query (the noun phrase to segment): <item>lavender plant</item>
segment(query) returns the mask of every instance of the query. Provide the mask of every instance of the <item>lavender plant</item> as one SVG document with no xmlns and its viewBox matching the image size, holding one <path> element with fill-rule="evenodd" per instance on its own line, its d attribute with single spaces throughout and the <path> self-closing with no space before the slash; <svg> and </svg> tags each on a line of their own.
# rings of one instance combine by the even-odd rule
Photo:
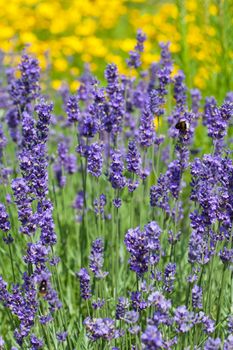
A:
<svg viewBox="0 0 233 350">
<path fill-rule="evenodd" d="M 8 102 L 1 105 L 0 150 L 1 191 L 0 198 L 1 263 L 0 268 L 0 348 L 7 349 L 154 349 L 233 349 L 233 243 L 232 232 L 233 210 L 233 172 L 231 135 L 232 131 L 233 104 L 230 91 L 221 105 L 214 97 L 207 97 L 202 106 L 200 91 L 186 87 L 184 72 L 172 75 L 173 65 L 168 43 L 161 43 L 161 59 L 150 66 L 147 72 L 140 70 L 146 36 L 138 30 L 136 47 L 127 61 L 130 70 L 137 69 L 139 79 L 120 74 L 116 65 L 110 62 L 104 73 L 105 82 L 99 82 L 87 69 L 80 79 L 80 88 L 72 95 L 66 86 L 61 90 L 62 106 L 58 98 L 52 103 L 41 94 L 39 65 L 36 59 L 24 54 L 19 67 L 21 78 L 16 77 L 12 69 L 7 68 L 2 91 Z"/>
</svg>

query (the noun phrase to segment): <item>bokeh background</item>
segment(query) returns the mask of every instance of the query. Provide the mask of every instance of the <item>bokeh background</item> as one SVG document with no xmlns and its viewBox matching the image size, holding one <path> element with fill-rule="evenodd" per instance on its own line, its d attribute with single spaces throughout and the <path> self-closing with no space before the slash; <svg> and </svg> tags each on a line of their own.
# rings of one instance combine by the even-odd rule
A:
<svg viewBox="0 0 233 350">
<path fill-rule="evenodd" d="M 116 62 L 121 73 L 125 72 L 127 68 L 125 62 L 128 52 L 134 48 L 136 31 L 140 27 L 147 35 L 148 39 L 142 59 L 144 68 L 159 58 L 159 42 L 170 41 L 175 66 L 175 70 L 181 69 L 185 72 L 188 88 L 196 87 L 201 89 L 204 95 L 215 94 L 221 100 L 227 91 L 233 90 L 233 0 L 176 0 L 170 1 L 146 0 L 49 0 L 12 0 L 8 1 L 0 0 L 0 18 L 1 26 L 0 35 L 1 49 L 8 54 L 4 58 L 4 63 L 13 65 L 18 58 L 15 52 L 20 52 L 25 48 L 37 56 L 44 72 L 52 78 L 52 87 L 58 89 L 64 80 L 68 82 L 73 92 L 78 86 L 78 77 L 83 70 L 84 62 L 89 63 L 90 68 L 99 79 L 103 78 L 105 63 Z"/>
</svg>

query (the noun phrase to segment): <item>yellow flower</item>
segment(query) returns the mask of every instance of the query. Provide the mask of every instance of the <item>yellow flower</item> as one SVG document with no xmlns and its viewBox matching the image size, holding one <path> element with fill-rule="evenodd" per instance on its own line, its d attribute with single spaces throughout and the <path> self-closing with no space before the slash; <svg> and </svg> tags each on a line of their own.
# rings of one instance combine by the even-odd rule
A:
<svg viewBox="0 0 233 350">
<path fill-rule="evenodd" d="M 62 81 L 57 79 L 55 79 L 52 81 L 52 85 L 53 89 L 57 90 L 61 87 L 62 83 Z"/>
<path fill-rule="evenodd" d="M 154 124 L 155 130 L 159 130 L 158 129 L 161 125 L 161 118 L 159 116 L 155 116 L 154 119 Z"/>
<path fill-rule="evenodd" d="M 171 41 L 170 49 L 173 55 L 174 61 L 180 62 L 187 53 L 187 60 L 193 61 L 197 74 L 193 81 L 198 87 L 205 88 L 206 83 L 215 70 L 221 66 L 222 54 L 222 47 L 219 39 L 219 3 L 213 0 L 204 1 L 196 0 L 184 0 L 180 3 L 185 7 L 183 16 L 175 0 L 168 1 L 124 0 L 49 0 L 11 0 L 7 4 L 5 0 L 0 0 L 0 14 L 1 28 L 0 33 L 1 49 L 8 53 L 19 52 L 29 43 L 28 50 L 39 58 L 42 69 L 46 68 L 48 62 L 52 63 L 54 77 L 58 76 L 68 80 L 74 75 L 72 70 L 77 64 L 79 70 L 83 65 L 82 61 L 90 63 L 92 71 L 102 70 L 104 65 L 113 60 L 119 67 L 119 71 L 124 75 L 127 71 L 125 60 L 128 52 L 134 49 L 136 29 L 140 28 L 147 34 L 148 40 L 145 44 L 145 51 L 142 56 L 143 68 L 147 68 L 153 62 L 159 60 L 159 50 L 158 41 Z M 16 54 L 4 57 L 4 62 L 14 65 L 18 58 Z M 227 58 L 232 59 L 232 53 L 228 49 Z M 131 69 L 130 74 L 135 77 L 138 73 Z M 228 23 L 230 29 L 233 23 Z M 203 73 L 202 66 L 205 70 Z"/>
</svg>

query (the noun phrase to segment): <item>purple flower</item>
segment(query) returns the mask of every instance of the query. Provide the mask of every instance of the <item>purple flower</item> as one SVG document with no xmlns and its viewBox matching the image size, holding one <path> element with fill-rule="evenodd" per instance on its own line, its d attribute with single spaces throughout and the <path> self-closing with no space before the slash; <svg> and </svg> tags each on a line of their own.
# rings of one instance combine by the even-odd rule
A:
<svg viewBox="0 0 233 350">
<path fill-rule="evenodd" d="M 145 225 L 144 229 L 148 239 L 148 248 L 149 248 L 151 252 L 150 257 L 150 264 L 153 265 L 158 263 L 160 258 L 160 240 L 161 230 L 157 223 L 155 221 L 151 221 L 151 222 L 146 225 Z"/>
<path fill-rule="evenodd" d="M 115 92 L 118 87 L 119 82 L 118 79 L 119 79 L 117 66 L 114 64 L 109 64 L 106 69 L 105 72 L 105 77 L 108 83 L 106 90 L 109 96 L 114 95 Z"/>
<path fill-rule="evenodd" d="M 200 317 L 199 315 L 200 321 L 203 325 L 204 332 L 208 334 L 213 333 L 215 329 L 215 325 L 214 321 L 203 313 L 200 312 Z"/>
<path fill-rule="evenodd" d="M 49 126 L 51 121 L 51 114 L 53 110 L 53 103 L 48 103 L 43 99 L 41 99 L 39 103 L 35 106 L 35 110 L 38 115 L 38 121 L 36 126 L 37 130 L 37 136 L 41 143 L 42 142 L 43 143 L 47 141 L 48 137 L 49 130 Z"/>
<path fill-rule="evenodd" d="M 62 167 L 60 163 L 55 163 L 53 167 L 53 169 L 57 183 L 60 188 L 63 188 L 65 186 L 66 182 L 66 176 L 63 175 Z"/>
<path fill-rule="evenodd" d="M 227 339 L 225 340 L 223 350 L 229 350 L 233 349 L 233 335 L 229 335 Z"/>
<path fill-rule="evenodd" d="M 107 82 L 106 92 L 108 97 L 108 103 L 105 103 L 101 115 L 102 128 L 109 133 L 113 132 L 115 134 L 122 130 L 122 122 L 124 114 L 124 100 L 123 89 L 119 81 L 119 76 L 117 66 L 114 64 L 109 64 L 105 71 L 105 75 Z"/>
<path fill-rule="evenodd" d="M 129 300 L 127 298 L 123 297 L 119 297 L 118 300 L 118 302 L 116 306 L 116 317 L 117 321 L 119 319 L 123 319 L 127 310 L 128 309 L 130 304 L 129 305 Z"/>
<path fill-rule="evenodd" d="M 57 340 L 60 342 L 64 342 L 66 339 L 68 335 L 68 332 L 66 331 L 64 332 L 62 332 L 56 333 Z"/>
<path fill-rule="evenodd" d="M 163 349 L 163 342 L 162 335 L 156 326 L 148 325 L 141 337 L 142 344 L 142 348 L 144 349 L 151 350 Z"/>
<path fill-rule="evenodd" d="M 88 273 L 87 269 L 83 268 L 81 268 L 79 273 L 77 273 L 78 278 L 79 276 L 80 281 L 80 285 L 81 297 L 85 300 L 91 298 L 90 281 L 90 275 Z"/>
<path fill-rule="evenodd" d="M 3 237 L 3 241 L 8 245 L 13 243 L 14 241 L 13 236 L 12 238 L 11 234 L 9 234 L 5 237 Z"/>
<path fill-rule="evenodd" d="M 110 166 L 110 171 L 109 180 L 111 183 L 113 188 L 116 189 L 122 189 L 126 184 L 126 180 L 123 175 L 124 165 L 122 160 L 122 156 L 120 151 L 116 151 L 112 153 L 112 162 Z"/>
<path fill-rule="evenodd" d="M 135 46 L 135 50 L 139 50 L 137 51 L 142 52 L 144 51 L 144 42 L 146 41 L 146 37 L 145 33 L 141 32 L 143 31 L 139 29 L 137 32 L 137 36 L 136 37 L 137 41 L 137 45 Z"/>
<path fill-rule="evenodd" d="M 36 243 L 28 243 L 27 255 L 24 258 L 25 262 L 35 264 L 35 265 L 39 264 L 44 263 L 48 260 L 48 255 L 50 251 L 50 248 L 45 246 L 44 246 L 40 241 Z"/>
<path fill-rule="evenodd" d="M 184 83 L 184 81 L 185 77 L 183 72 L 182 71 L 178 71 L 180 72 L 174 77 L 174 97 L 176 101 L 176 108 L 179 112 L 180 114 L 186 107 L 186 102 L 187 98 L 186 93 L 187 89 Z"/>
<path fill-rule="evenodd" d="M 0 335 L 0 346 L 2 349 L 5 343 L 2 337 Z"/>
<path fill-rule="evenodd" d="M 227 264 L 233 262 L 233 249 L 228 249 L 225 247 L 224 246 L 223 250 L 221 250 L 219 254 L 221 261 L 225 264 Z"/>
<path fill-rule="evenodd" d="M 153 61 L 150 67 L 150 79 L 148 85 L 148 90 L 149 94 L 155 87 L 155 85 L 157 74 L 157 72 L 159 68 L 159 64 L 154 62 Z"/>
<path fill-rule="evenodd" d="M 176 264 L 174 263 L 168 263 L 165 268 L 164 275 L 164 290 L 169 293 L 171 293 L 173 291 L 174 287 L 175 276 L 176 270 Z"/>
<path fill-rule="evenodd" d="M 19 321 L 18 328 L 15 329 L 14 336 L 18 344 L 22 346 L 24 338 L 28 336 L 33 325 L 35 321 L 35 317 L 38 310 L 37 291 L 36 291 L 33 277 L 29 277 L 25 272 L 23 276 L 24 282 L 21 287 L 18 285 L 13 285 L 11 294 L 8 294 L 8 298 L 6 306 L 9 308 L 12 314 L 16 315 Z"/>
<path fill-rule="evenodd" d="M 160 175 L 157 185 L 155 185 L 151 186 L 150 191 L 150 205 L 153 207 L 157 207 L 155 206 L 162 208 L 166 213 L 170 213 L 169 197 L 168 194 L 167 180 L 165 175 Z"/>
<path fill-rule="evenodd" d="M 3 132 L 2 126 L 0 123 L 0 163 L 2 163 L 3 151 L 7 143 L 7 140 Z"/>
<path fill-rule="evenodd" d="M 186 306 L 179 306 L 175 311 L 174 320 L 176 323 L 178 332 L 185 333 L 189 331 L 194 325 L 194 315 L 187 310 Z"/>
<path fill-rule="evenodd" d="M 129 179 L 127 183 L 128 191 L 131 193 L 135 191 L 139 185 L 139 181 L 137 181 L 133 182 L 132 179 Z"/>
<path fill-rule="evenodd" d="M 14 104 L 20 107 L 22 113 L 26 105 L 30 104 L 33 100 L 39 96 L 40 88 L 39 86 L 40 70 L 38 62 L 36 59 L 26 54 L 24 54 L 21 59 L 21 62 L 19 66 L 19 69 L 21 73 L 21 77 L 18 79 L 11 79 L 10 86 L 10 94 Z"/>
<path fill-rule="evenodd" d="M 102 194 L 98 197 L 100 198 L 96 198 L 93 203 L 94 207 L 95 214 L 98 216 L 99 214 L 104 220 L 104 208 L 107 203 L 106 198 L 107 197 L 103 194 Z"/>
<path fill-rule="evenodd" d="M 145 233 L 141 231 L 139 227 L 138 227 L 134 229 L 129 229 L 126 234 L 124 242 L 126 246 L 127 251 L 129 252 L 131 256 L 129 260 L 130 265 L 130 269 L 136 272 L 138 276 L 143 276 L 144 273 L 148 271 L 149 258 L 149 254 L 148 239 Z"/>
<path fill-rule="evenodd" d="M 171 307 L 171 303 L 169 299 L 168 301 L 159 291 L 154 291 L 156 292 L 152 292 L 148 297 L 149 306 L 150 305 L 152 305 L 156 307 L 156 308 L 159 312 L 164 314 L 168 312 L 168 311 Z"/>
<path fill-rule="evenodd" d="M 130 51 L 130 57 L 127 61 L 127 63 L 129 67 L 138 68 L 141 64 L 140 57 L 140 53 L 144 51 L 144 43 L 146 39 L 146 35 L 140 30 L 138 30 L 137 35 L 137 43 L 134 51 Z"/>
<path fill-rule="evenodd" d="M 221 345 L 221 340 L 218 338 L 215 339 L 211 338 L 207 338 L 209 339 L 205 342 L 204 346 L 204 350 L 219 350 Z"/>
<path fill-rule="evenodd" d="M 155 139 L 155 130 L 153 118 L 153 114 L 151 112 L 150 108 L 148 104 L 147 103 L 143 111 L 140 119 L 139 134 L 139 142 L 142 147 L 149 147 L 154 143 Z"/>
<path fill-rule="evenodd" d="M 115 206 L 117 209 L 121 207 L 122 203 L 122 200 L 119 198 L 114 198 L 113 201 L 114 208 Z"/>
<path fill-rule="evenodd" d="M 179 161 L 177 160 L 175 160 L 169 164 L 167 174 L 166 172 L 167 179 L 169 186 L 170 184 L 169 189 L 172 194 L 174 198 L 178 199 L 179 191 L 180 193 L 181 179 L 181 165 Z"/>
<path fill-rule="evenodd" d="M 53 319 L 51 315 L 50 314 L 46 314 L 48 315 L 42 316 L 40 317 L 39 320 L 42 325 L 44 325 L 52 321 Z"/>
<path fill-rule="evenodd" d="M 103 256 L 104 249 L 103 240 L 100 238 L 99 238 L 92 242 L 92 247 L 89 259 L 89 267 L 90 269 L 94 274 L 96 278 L 105 278 L 108 273 L 109 272 L 104 272 L 102 271 L 104 259 Z"/>
<path fill-rule="evenodd" d="M 84 320 L 84 324 L 86 328 L 87 332 L 87 337 L 94 341 L 95 341 L 99 339 L 104 339 L 109 341 L 113 339 L 117 338 L 122 335 L 123 335 L 122 332 L 116 329 L 114 320 L 113 320 L 109 318 L 103 318 L 92 319 L 89 317 Z"/>
<path fill-rule="evenodd" d="M 92 112 L 91 114 L 89 109 L 89 111 L 85 114 L 85 116 L 83 120 L 79 125 L 80 135 L 81 135 L 88 138 L 88 137 L 91 138 L 95 136 L 98 131 L 98 124 L 96 119 Z"/>
<path fill-rule="evenodd" d="M 1 202 L 0 204 L 0 229 L 4 231 L 5 232 L 9 231 L 11 226 L 10 225 L 8 214 L 5 207 Z"/>
<path fill-rule="evenodd" d="M 124 316 L 124 318 L 123 318 L 126 323 L 131 324 L 135 323 L 137 322 L 139 318 L 139 314 L 138 312 L 133 310 L 134 311 L 127 311 Z"/>
<path fill-rule="evenodd" d="M 76 196 L 75 201 L 74 200 L 73 206 L 76 210 L 80 210 L 80 212 L 83 208 L 84 202 L 84 195 L 83 191 L 79 191 Z"/>
<path fill-rule="evenodd" d="M 5 116 L 7 124 L 9 129 L 10 135 L 13 141 L 17 143 L 20 143 L 20 133 L 18 129 L 18 126 L 20 122 L 20 118 L 19 113 L 17 108 L 13 107 L 14 108 L 10 108 L 6 113 L 6 116 Z"/>
<path fill-rule="evenodd" d="M 97 310 L 102 308 L 105 304 L 105 300 L 103 299 L 98 298 L 98 299 L 92 302 L 92 305 L 93 309 Z"/>
<path fill-rule="evenodd" d="M 78 103 L 78 97 L 75 95 L 71 96 L 70 96 L 67 102 L 66 108 L 66 112 L 68 117 L 68 122 L 72 124 L 78 122 L 80 118 L 80 111 Z"/>
<path fill-rule="evenodd" d="M 192 302 L 193 308 L 200 309 L 202 309 L 202 288 L 199 286 L 198 285 L 194 285 L 194 287 L 192 289 Z"/>
<path fill-rule="evenodd" d="M 30 338 L 31 346 L 32 346 L 31 350 L 36 350 L 42 348 L 44 344 L 42 340 L 38 339 L 35 335 L 32 334 Z"/>
<path fill-rule="evenodd" d="M 195 112 L 196 118 L 199 116 L 199 111 L 201 98 L 201 94 L 199 90 L 197 89 L 191 89 L 190 91 L 192 102 L 192 107 L 191 107 L 194 114 Z"/>
<path fill-rule="evenodd" d="M 141 166 L 141 157 L 139 152 L 137 149 L 135 141 L 130 141 L 128 145 L 128 152 L 126 156 L 127 168 L 128 171 L 136 174 L 140 174 Z"/>
<path fill-rule="evenodd" d="M 41 203 L 38 203 L 38 208 L 37 206 L 38 214 L 38 224 L 41 229 L 40 239 L 43 245 L 54 245 L 57 241 L 57 239 L 56 234 L 54 229 L 53 212 L 53 208 L 52 203 L 48 200 L 44 199 Z"/>
<path fill-rule="evenodd" d="M 153 207 L 157 206 L 165 211 L 166 213 L 171 215 L 171 210 L 169 202 L 170 194 L 177 200 L 178 200 L 181 187 L 181 180 L 182 170 L 180 162 L 178 160 L 174 160 L 169 164 L 167 172 L 159 177 L 157 185 L 152 186 L 150 189 L 150 205 Z"/>
<path fill-rule="evenodd" d="M 233 333 L 233 316 L 229 316 L 228 319 L 228 329 L 229 333 Z"/>
<path fill-rule="evenodd" d="M 103 159 L 102 152 L 102 148 L 104 148 L 97 143 L 93 143 L 89 148 L 88 152 L 87 165 L 87 171 L 96 177 L 100 177 L 102 173 Z"/>
<path fill-rule="evenodd" d="M 143 310 L 147 308 L 148 304 L 143 298 L 142 293 L 138 291 L 134 292 L 132 292 L 131 295 L 132 306 L 135 311 L 139 311 Z"/>
</svg>

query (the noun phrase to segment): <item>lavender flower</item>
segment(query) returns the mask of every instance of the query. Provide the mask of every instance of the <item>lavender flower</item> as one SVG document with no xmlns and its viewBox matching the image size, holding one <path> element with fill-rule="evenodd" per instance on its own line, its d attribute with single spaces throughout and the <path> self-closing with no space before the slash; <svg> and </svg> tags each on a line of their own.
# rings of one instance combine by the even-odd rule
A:
<svg viewBox="0 0 233 350">
<path fill-rule="evenodd" d="M 130 304 L 129 305 L 129 300 L 127 298 L 123 297 L 119 297 L 118 300 L 118 302 L 116 306 L 116 317 L 117 321 L 119 319 L 123 319 L 127 310 L 128 309 Z"/>
<path fill-rule="evenodd" d="M 67 339 L 68 333 L 67 331 L 63 332 L 60 332 L 56 334 L 57 339 L 59 342 L 63 342 Z"/>
<path fill-rule="evenodd" d="M 5 343 L 2 337 L 0 335 L 0 346 L 2 349 Z"/>
<path fill-rule="evenodd" d="M 5 117 L 9 129 L 10 135 L 13 141 L 16 143 L 20 144 L 20 133 L 18 129 L 18 128 L 20 121 L 20 117 L 18 111 L 18 109 L 14 107 L 11 107 L 7 112 Z"/>
<path fill-rule="evenodd" d="M 114 208 L 115 206 L 118 210 L 120 208 L 122 204 L 122 200 L 119 198 L 114 198 L 113 201 Z"/>
<path fill-rule="evenodd" d="M 130 59 L 127 60 L 127 63 L 129 67 L 138 68 L 141 64 L 140 57 L 140 53 L 144 51 L 144 42 L 146 39 L 146 35 L 140 30 L 138 30 L 137 35 L 137 44 L 134 51 L 130 51 Z"/>
<path fill-rule="evenodd" d="M 136 144 L 134 141 L 130 141 L 128 145 L 128 152 L 126 156 L 127 168 L 128 171 L 136 174 L 140 174 L 141 166 L 141 158 L 140 154 L 137 149 Z"/>
<path fill-rule="evenodd" d="M 225 340 L 223 350 L 231 350 L 233 347 L 233 335 L 229 335 L 227 339 Z"/>
<path fill-rule="evenodd" d="M 204 349 L 205 350 L 219 350 L 221 345 L 221 340 L 218 338 L 215 339 L 211 338 L 207 338 L 209 339 L 205 342 Z"/>
<path fill-rule="evenodd" d="M 108 273 L 109 272 L 104 272 L 102 271 L 103 265 L 103 249 L 104 251 L 103 240 L 100 238 L 99 238 L 92 242 L 92 247 L 89 259 L 90 262 L 89 265 L 90 270 L 93 272 L 96 278 L 105 278 Z"/>
<path fill-rule="evenodd" d="M 102 194 L 98 197 L 100 198 L 96 198 L 93 203 L 94 207 L 95 214 L 98 216 L 99 214 L 102 218 L 103 219 L 104 217 L 104 208 L 107 202 L 106 200 L 106 196 L 103 194 Z"/>
<path fill-rule="evenodd" d="M 116 189 L 121 189 L 126 185 L 126 181 L 123 175 L 124 165 L 122 160 L 122 156 L 120 151 L 116 151 L 112 153 L 112 162 L 110 166 L 110 171 L 109 180 L 111 183 L 113 188 Z"/>
<path fill-rule="evenodd" d="M 67 102 L 66 108 L 66 112 L 68 117 L 68 121 L 70 124 L 78 122 L 80 118 L 80 111 L 78 103 L 78 99 L 77 96 L 73 95 L 74 96 L 70 96 Z"/>
<path fill-rule="evenodd" d="M 124 321 L 129 324 L 131 324 L 136 323 L 139 319 L 139 313 L 136 311 L 127 311 L 124 316 Z"/>
<path fill-rule="evenodd" d="M 102 146 L 101 146 L 97 143 L 93 143 L 89 148 L 88 152 L 87 165 L 87 171 L 97 178 L 101 176 L 103 163 L 102 150 Z"/>
<path fill-rule="evenodd" d="M 97 300 L 92 302 L 92 305 L 93 309 L 97 310 L 102 308 L 105 304 L 105 300 L 103 299 L 98 298 Z"/>
<path fill-rule="evenodd" d="M 83 268 L 81 268 L 79 273 L 77 273 L 78 278 L 79 276 L 80 281 L 80 285 L 81 297 L 85 300 L 89 299 L 91 297 L 90 282 L 90 277 L 88 273 L 87 269 Z"/>
<path fill-rule="evenodd" d="M 190 90 L 192 102 L 192 108 L 193 114 L 194 112 L 197 117 L 200 115 L 198 115 L 200 106 L 201 94 L 199 90 L 197 89 L 192 89 Z"/>
<path fill-rule="evenodd" d="M 83 191 L 79 191 L 76 196 L 74 203 L 73 202 L 73 207 L 77 210 L 82 211 L 84 204 L 84 195 Z"/>
<path fill-rule="evenodd" d="M 129 229 L 126 234 L 124 242 L 126 246 L 127 251 L 131 254 L 131 256 L 129 260 L 130 265 L 130 269 L 136 272 L 138 276 L 143 276 L 144 273 L 148 271 L 149 257 L 149 253 L 148 240 L 146 235 L 145 232 L 140 231 L 140 227 L 138 227 L 134 229 Z"/>
<path fill-rule="evenodd" d="M 44 263 L 47 261 L 48 257 L 47 257 L 50 250 L 50 249 L 46 247 L 39 241 L 40 242 L 34 243 L 28 243 L 27 255 L 24 258 L 25 262 L 35 264 L 35 265 L 39 264 Z"/>
<path fill-rule="evenodd" d="M 162 335 L 156 326 L 148 325 L 145 331 L 142 335 L 141 337 L 143 349 L 153 350 L 158 349 L 162 349 L 164 344 L 163 342 Z"/>
<path fill-rule="evenodd" d="M 220 251 L 219 255 L 221 260 L 224 264 L 228 264 L 232 262 L 233 262 L 233 249 L 228 249 L 225 247 L 224 246 L 223 250 Z"/>
<path fill-rule="evenodd" d="M 87 335 L 91 340 L 95 341 L 102 338 L 109 341 L 113 339 L 117 338 L 123 334 L 115 328 L 114 320 L 113 320 L 109 318 L 102 318 L 92 319 L 89 317 L 84 320 L 84 324 L 87 330 Z"/>
<path fill-rule="evenodd" d="M 0 163 L 2 163 L 3 153 L 3 151 L 7 143 L 7 140 L 3 132 L 3 130 L 1 124 L 0 125 Z"/>
<path fill-rule="evenodd" d="M 165 268 L 164 275 L 164 290 L 169 293 L 171 293 L 173 291 L 174 287 L 175 276 L 176 270 L 176 264 L 172 263 L 168 263 Z"/>
<path fill-rule="evenodd" d="M 132 306 L 135 311 L 136 311 L 140 310 L 139 311 L 143 310 L 147 308 L 148 304 L 143 298 L 142 293 L 138 291 L 135 292 L 132 292 L 131 295 Z"/>
<path fill-rule="evenodd" d="M 178 71 L 180 72 L 174 77 L 174 97 L 176 101 L 176 108 L 179 112 L 180 113 L 185 110 L 186 100 L 187 100 L 186 93 L 187 89 L 184 83 L 184 81 L 185 77 L 183 72 L 182 71 Z"/>
<path fill-rule="evenodd" d="M 38 339 L 35 335 L 32 334 L 30 338 L 31 345 L 31 349 L 34 350 L 36 350 L 42 348 L 44 344 L 42 340 Z"/>
<path fill-rule="evenodd" d="M 193 308 L 200 309 L 202 309 L 202 288 L 197 285 L 195 285 L 192 289 L 192 302 Z"/>
<path fill-rule="evenodd" d="M 183 333 L 185 333 L 189 331 L 194 325 L 194 315 L 187 310 L 186 306 L 180 306 L 175 310 L 174 321 L 176 322 L 177 326 L 177 331 Z"/>
<path fill-rule="evenodd" d="M 8 232 L 9 231 L 11 226 L 10 225 L 9 219 L 8 218 L 8 214 L 5 207 L 1 202 L 0 205 L 0 229 L 4 231 L 4 232 Z"/>
<path fill-rule="evenodd" d="M 105 102 L 104 108 L 104 112 L 101 117 L 102 123 L 102 128 L 109 133 L 113 132 L 114 136 L 115 135 L 120 132 L 122 128 L 122 123 L 124 112 L 124 108 L 123 89 L 119 82 L 119 76 L 117 66 L 114 64 L 109 64 L 105 71 L 105 76 L 108 84 L 107 85 L 106 90 L 109 101 L 107 105 Z"/>
<path fill-rule="evenodd" d="M 83 122 L 81 122 L 79 126 L 80 134 L 81 135 L 87 138 L 93 138 L 96 134 L 98 131 L 98 124 L 96 119 L 92 112 L 92 111 L 89 110 L 85 115 Z"/>
<path fill-rule="evenodd" d="M 47 141 L 48 137 L 49 127 L 51 120 L 51 113 L 53 109 L 53 104 L 51 103 L 47 103 L 44 99 L 40 99 L 42 100 L 35 106 L 35 111 L 37 112 L 38 116 L 38 121 L 36 126 L 37 130 L 37 136 L 41 143 L 42 142 L 43 143 Z"/>
<path fill-rule="evenodd" d="M 152 292 L 148 297 L 148 299 L 149 305 L 153 305 L 160 313 L 161 314 L 166 314 L 169 310 L 171 307 L 171 301 L 166 299 L 160 292 L 156 291 L 154 292 Z"/>
<path fill-rule="evenodd" d="M 139 142 L 142 147 L 149 147 L 154 143 L 155 139 L 155 131 L 153 119 L 153 116 L 150 109 L 149 105 L 147 104 L 144 109 L 140 120 L 139 133 Z"/>
<path fill-rule="evenodd" d="M 157 264 L 159 262 L 160 256 L 160 240 L 161 230 L 157 223 L 154 221 L 152 221 L 146 225 L 145 226 L 145 232 L 148 239 L 148 247 L 150 250 L 150 264 L 153 265 Z"/>
<path fill-rule="evenodd" d="M 18 79 L 12 79 L 10 83 L 10 94 L 14 104 L 20 107 L 21 112 L 25 109 L 26 105 L 30 104 L 33 100 L 39 96 L 40 88 L 39 86 L 40 70 L 38 62 L 36 59 L 26 54 L 24 54 L 21 59 L 21 62 L 19 66 L 19 69 L 21 73 L 21 77 Z"/>
</svg>

